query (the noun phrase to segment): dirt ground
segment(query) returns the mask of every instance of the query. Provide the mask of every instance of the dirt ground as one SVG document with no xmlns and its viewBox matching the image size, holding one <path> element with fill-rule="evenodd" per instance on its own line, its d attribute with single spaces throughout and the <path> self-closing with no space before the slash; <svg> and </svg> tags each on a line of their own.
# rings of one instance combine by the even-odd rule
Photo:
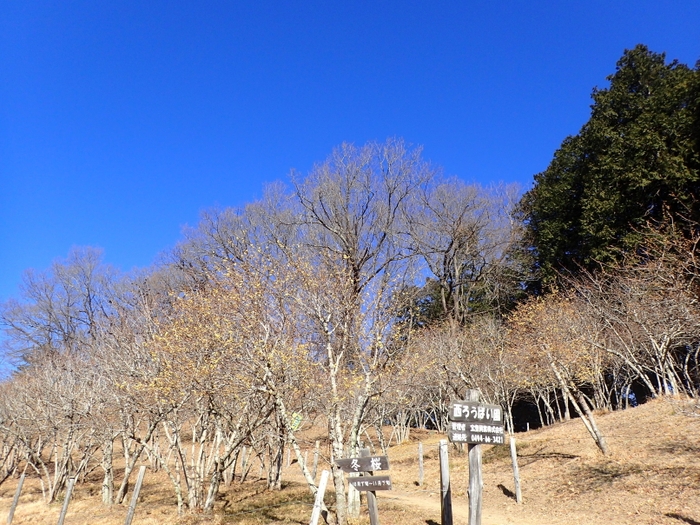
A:
<svg viewBox="0 0 700 525">
<path fill-rule="evenodd" d="M 608 442 L 612 454 L 602 456 L 579 419 L 516 435 L 523 499 L 520 505 L 515 502 L 513 473 L 508 448 L 483 446 L 483 525 L 700 525 L 700 405 L 691 401 L 660 399 L 626 411 L 597 415 L 598 423 Z M 266 492 L 262 481 L 234 485 L 222 492 L 215 516 L 178 517 L 171 489 L 163 473 L 148 474 L 133 524 L 218 524 L 231 523 L 269 525 L 283 523 L 308 524 L 312 501 L 303 483 L 297 466 L 294 462 L 284 470 L 285 489 L 280 492 Z M 380 520 L 383 525 L 438 525 L 440 521 L 440 490 L 438 444 L 445 436 L 426 431 L 411 431 L 410 442 L 389 449 L 390 471 L 393 490 L 377 492 Z M 125 522 L 126 506 L 104 507 L 99 500 L 99 484 L 78 486 L 65 525 L 114 525 Z M 56 524 L 62 504 L 45 505 L 41 500 L 41 491 L 37 480 L 27 480 L 13 524 Z M 468 466 L 467 455 L 450 446 L 450 471 L 454 525 L 468 525 Z M 6 520 L 16 485 L 15 479 L 0 486 L 0 519 Z M 418 487 L 418 441 L 423 443 L 425 461 L 424 484 Z M 369 524 L 365 509 L 357 525 Z M 310 434 L 306 442 L 312 445 L 314 436 Z"/>
<path fill-rule="evenodd" d="M 586 525 L 633 524 L 680 524 L 700 525 L 700 406 L 693 402 L 667 399 L 654 401 L 626 411 L 598 415 L 598 423 L 611 449 L 609 457 L 600 453 L 579 419 L 516 435 L 523 499 L 521 506 L 514 501 L 514 482 L 508 448 L 503 446 L 484 451 L 483 477 L 484 481 L 483 525 L 576 524 Z M 429 518 L 439 523 L 439 472 L 435 472 L 435 461 L 428 462 L 432 470 L 426 476 L 426 491 L 410 484 L 410 462 L 392 462 L 392 479 L 395 472 L 399 481 L 394 483 L 396 490 L 386 495 L 400 506 L 407 505 L 431 511 L 438 518 Z M 467 523 L 468 509 L 466 491 L 468 480 L 467 456 L 452 452 L 450 463 L 455 523 Z"/>
</svg>

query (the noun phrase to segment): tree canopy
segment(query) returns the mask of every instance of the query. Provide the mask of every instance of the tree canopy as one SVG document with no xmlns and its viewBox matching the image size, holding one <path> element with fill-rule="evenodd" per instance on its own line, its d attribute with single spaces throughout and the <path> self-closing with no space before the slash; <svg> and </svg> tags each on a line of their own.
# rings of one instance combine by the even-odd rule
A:
<svg viewBox="0 0 700 525">
<path fill-rule="evenodd" d="M 521 204 L 541 275 L 545 283 L 558 270 L 592 269 L 599 263 L 615 259 L 619 253 L 634 248 L 643 229 L 650 224 L 658 225 L 667 220 L 682 222 L 687 226 L 698 221 L 700 214 L 700 64 L 693 69 L 674 61 L 667 63 L 664 54 L 654 53 L 641 44 L 626 51 L 617 64 L 616 72 L 608 78 L 610 85 L 604 89 L 594 89 L 591 116 L 578 135 L 566 138 L 545 171 L 536 175 L 533 188 L 523 196 Z"/>
</svg>

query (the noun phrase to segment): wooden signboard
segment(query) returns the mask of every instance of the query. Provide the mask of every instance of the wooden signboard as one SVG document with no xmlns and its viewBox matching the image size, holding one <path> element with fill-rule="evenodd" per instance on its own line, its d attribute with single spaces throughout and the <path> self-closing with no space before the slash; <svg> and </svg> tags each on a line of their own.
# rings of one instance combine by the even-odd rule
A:
<svg viewBox="0 0 700 525">
<path fill-rule="evenodd" d="M 369 448 L 364 448 L 360 450 L 360 457 L 354 458 L 339 459 L 335 460 L 336 465 L 345 472 L 352 473 L 366 473 L 363 475 L 348 478 L 348 483 L 358 491 L 362 491 L 366 492 L 368 510 L 370 521 L 370 525 L 379 525 L 379 516 L 375 491 L 380 490 L 392 490 L 391 480 L 389 476 L 376 476 L 372 475 L 374 471 L 381 471 L 389 469 L 389 462 L 387 456 L 371 456 Z"/>
<path fill-rule="evenodd" d="M 448 419 L 452 421 L 492 424 L 498 424 L 503 425 L 503 413 L 502 408 L 498 405 L 494 405 L 470 401 L 459 401 L 451 404 Z"/>
<path fill-rule="evenodd" d="M 500 406 L 470 401 L 460 401 L 451 404 L 449 414 L 450 426 L 448 430 L 448 439 L 452 442 L 474 444 L 504 444 L 504 431 L 503 412 Z"/>
<path fill-rule="evenodd" d="M 482 463 L 481 444 L 504 444 L 504 428 L 503 411 L 500 406 L 483 403 L 478 400 L 480 396 L 478 390 L 469 390 L 467 394 L 468 400 L 458 401 L 451 404 L 448 416 L 450 423 L 448 431 L 448 437 L 451 442 L 468 443 L 469 467 L 469 525 L 481 525 L 482 490 L 483 484 L 481 467 Z M 443 477 L 443 462 L 445 463 L 444 470 L 448 470 L 447 463 L 446 442 L 441 443 L 441 478 L 447 477 L 447 492 L 443 487 L 443 524 L 452 522 L 449 484 L 449 474 Z M 442 451 L 444 443 L 445 447 L 444 462 Z"/>
<path fill-rule="evenodd" d="M 345 472 L 349 473 L 368 472 L 384 470 L 389 470 L 389 462 L 387 456 L 369 456 L 367 457 L 340 459 L 335 460 L 336 465 Z"/>
<path fill-rule="evenodd" d="M 388 490 L 392 489 L 391 481 L 389 476 L 364 476 L 360 477 L 349 477 L 348 481 L 353 487 L 359 491 L 367 491 Z"/>
</svg>

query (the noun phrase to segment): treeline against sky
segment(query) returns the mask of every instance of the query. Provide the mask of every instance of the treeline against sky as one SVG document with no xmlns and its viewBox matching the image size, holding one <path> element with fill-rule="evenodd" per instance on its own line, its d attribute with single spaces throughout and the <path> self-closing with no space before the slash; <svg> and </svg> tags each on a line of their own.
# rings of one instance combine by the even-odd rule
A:
<svg viewBox="0 0 700 525">
<path fill-rule="evenodd" d="M 524 196 L 513 186 L 484 187 L 445 177 L 421 158 L 420 150 L 395 139 L 361 146 L 343 144 L 306 176 L 292 173 L 290 186 L 268 186 L 262 199 L 243 208 L 208 211 L 159 266 L 126 276 L 105 265 L 98 249 L 77 249 L 44 272 L 27 272 L 20 297 L 2 304 L 0 318 L 7 337 L 5 354 L 18 368 L 0 387 L 0 483 L 26 465 L 42 481 L 47 501 L 55 501 L 70 477 L 101 476 L 103 503 L 123 502 L 132 470 L 144 459 L 168 473 L 180 510 L 210 511 L 223 487 L 243 481 L 251 453 L 264 461 L 269 488 L 280 488 L 281 461 L 288 446 L 294 451 L 312 492 L 316 482 L 304 460 L 297 427 L 319 422 L 326 427 L 333 458 L 353 457 L 370 427 L 377 430 L 378 448 L 405 439 L 414 426 L 446 430 L 448 403 L 477 388 L 485 401 L 503 405 L 509 431 L 524 423 L 517 408 L 528 402 L 543 426 L 578 414 L 603 453 L 608 450 L 595 422 L 594 409 L 622 409 L 647 397 L 672 394 L 698 397 L 700 337 L 696 256 L 700 143 L 700 73 L 639 46 L 623 55 L 607 89 L 594 91 L 591 118 L 578 135 L 565 140 L 551 164 Z M 348 504 L 342 471 L 333 468 L 338 523 L 347 523 Z M 115 477 L 115 450 L 127 461 L 124 476 Z"/>
</svg>

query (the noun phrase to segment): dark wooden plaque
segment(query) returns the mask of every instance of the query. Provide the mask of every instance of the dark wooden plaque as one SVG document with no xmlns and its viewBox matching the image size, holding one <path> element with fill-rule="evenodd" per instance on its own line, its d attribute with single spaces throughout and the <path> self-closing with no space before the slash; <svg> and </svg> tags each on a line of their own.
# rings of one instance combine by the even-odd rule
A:
<svg viewBox="0 0 700 525">
<path fill-rule="evenodd" d="M 498 405 L 491 405 L 478 402 L 464 401 L 458 401 L 451 404 L 448 419 L 452 421 L 476 423 L 489 424 L 498 424 L 503 425 L 503 409 Z"/>
<path fill-rule="evenodd" d="M 335 460 L 336 465 L 345 472 L 351 473 L 389 470 L 389 462 L 387 456 L 370 456 L 367 457 L 339 459 Z"/>
<path fill-rule="evenodd" d="M 359 491 L 367 491 L 388 490 L 392 489 L 391 481 L 389 476 L 364 476 L 360 477 L 349 477 L 348 480 L 353 487 Z"/>
</svg>

